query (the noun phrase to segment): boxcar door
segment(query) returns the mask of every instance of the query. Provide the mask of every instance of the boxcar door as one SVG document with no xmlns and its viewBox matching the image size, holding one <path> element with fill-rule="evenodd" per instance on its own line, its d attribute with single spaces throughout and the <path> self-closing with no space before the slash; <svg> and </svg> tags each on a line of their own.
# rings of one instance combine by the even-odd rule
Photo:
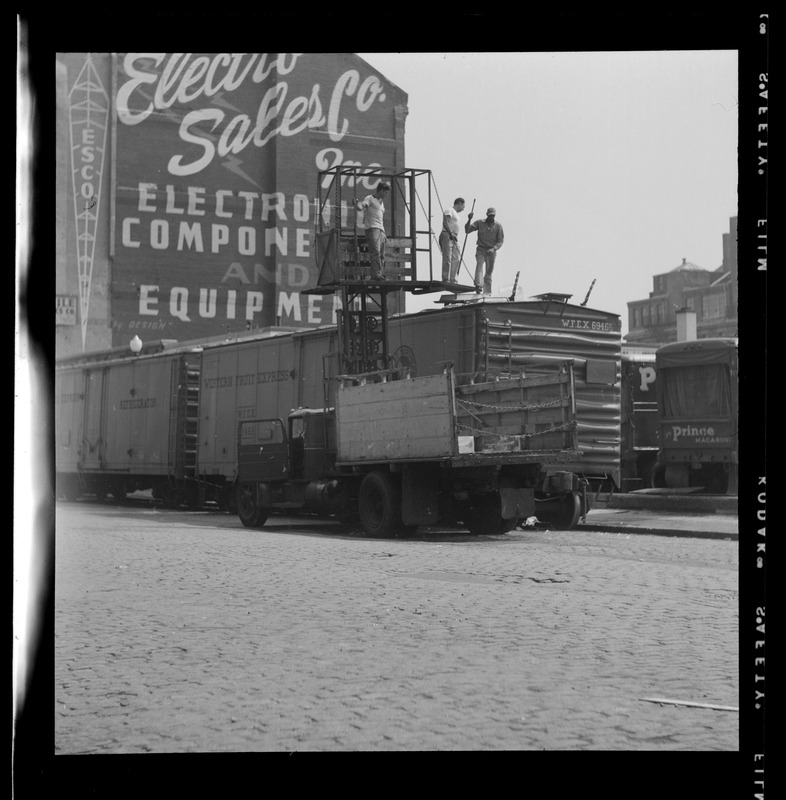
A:
<svg viewBox="0 0 786 800">
<path fill-rule="evenodd" d="M 81 449 L 81 467 L 85 469 L 100 469 L 103 465 L 106 432 L 105 427 L 105 403 L 106 367 L 88 370 L 86 381 L 85 416 Z"/>
<path fill-rule="evenodd" d="M 289 478 L 289 464 L 288 447 L 284 423 L 279 419 L 241 421 L 239 426 L 238 447 L 238 477 L 240 482 L 248 482 L 282 480 Z"/>
</svg>

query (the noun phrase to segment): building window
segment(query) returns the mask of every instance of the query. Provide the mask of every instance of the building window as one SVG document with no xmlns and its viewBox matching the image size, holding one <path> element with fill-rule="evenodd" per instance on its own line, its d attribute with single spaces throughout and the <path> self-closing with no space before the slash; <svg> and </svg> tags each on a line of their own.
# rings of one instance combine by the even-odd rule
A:
<svg viewBox="0 0 786 800">
<path fill-rule="evenodd" d="M 707 294 L 702 297 L 702 317 L 706 319 L 709 318 L 722 318 L 725 314 L 725 294 Z"/>
</svg>

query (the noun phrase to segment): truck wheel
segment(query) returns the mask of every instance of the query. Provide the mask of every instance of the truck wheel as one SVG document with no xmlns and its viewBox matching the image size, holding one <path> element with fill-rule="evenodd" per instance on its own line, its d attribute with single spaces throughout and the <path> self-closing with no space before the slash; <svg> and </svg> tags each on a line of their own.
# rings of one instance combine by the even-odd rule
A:
<svg viewBox="0 0 786 800">
<path fill-rule="evenodd" d="M 655 464 L 652 469 L 651 474 L 651 488 L 666 488 L 667 485 L 666 480 L 666 464 Z"/>
<path fill-rule="evenodd" d="M 688 488 L 690 484 L 690 475 L 687 466 L 680 464 L 673 465 L 669 463 L 665 470 L 665 480 L 667 488 Z"/>
<path fill-rule="evenodd" d="M 490 535 L 506 533 L 514 529 L 518 521 L 517 519 L 506 519 L 501 517 L 501 501 L 498 493 L 479 496 L 473 499 L 464 523 L 472 535 Z"/>
<path fill-rule="evenodd" d="M 368 537 L 384 537 L 395 536 L 402 528 L 401 514 L 400 491 L 398 486 L 390 475 L 382 472 L 370 472 L 364 478 L 360 486 L 358 506 L 361 524 Z"/>
<path fill-rule="evenodd" d="M 252 483 L 242 483 L 238 488 L 236 495 L 237 499 L 237 512 L 242 524 L 246 527 L 261 527 L 267 519 L 269 513 L 264 509 L 260 508 L 257 502 L 256 491 L 256 486 Z"/>
</svg>

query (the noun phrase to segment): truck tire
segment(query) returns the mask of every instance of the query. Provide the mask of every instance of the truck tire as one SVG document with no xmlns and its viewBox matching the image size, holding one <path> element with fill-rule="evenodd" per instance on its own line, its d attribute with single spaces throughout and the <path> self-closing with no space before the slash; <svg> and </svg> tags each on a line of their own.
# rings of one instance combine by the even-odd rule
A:
<svg viewBox="0 0 786 800">
<path fill-rule="evenodd" d="M 498 493 L 490 493 L 473 498 L 464 522 L 468 530 L 474 535 L 490 535 L 506 533 L 514 529 L 518 521 L 517 519 L 506 519 L 501 516 L 501 500 Z"/>
<path fill-rule="evenodd" d="M 651 483 L 650 481 L 651 488 L 666 488 L 667 485 L 666 480 L 666 465 L 661 463 L 653 466 L 651 473 Z"/>
<path fill-rule="evenodd" d="M 390 474 L 375 471 L 369 473 L 364 477 L 360 487 L 358 505 L 361 524 L 366 534 L 371 537 L 387 537 L 394 536 L 402 530 L 403 526 L 401 518 L 401 497 L 400 488 Z"/>
<path fill-rule="evenodd" d="M 242 524 L 246 527 L 261 527 L 266 522 L 268 515 L 268 511 L 258 506 L 255 484 L 246 482 L 239 485 L 236 495 L 237 501 L 237 512 Z"/>
</svg>

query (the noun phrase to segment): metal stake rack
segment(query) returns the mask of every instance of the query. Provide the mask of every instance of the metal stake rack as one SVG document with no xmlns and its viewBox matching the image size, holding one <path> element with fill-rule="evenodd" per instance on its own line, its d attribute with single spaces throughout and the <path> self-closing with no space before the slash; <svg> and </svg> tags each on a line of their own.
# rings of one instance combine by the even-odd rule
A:
<svg viewBox="0 0 786 800">
<path fill-rule="evenodd" d="M 441 258 L 437 263 L 435 276 L 431 249 L 432 177 L 429 170 L 368 171 L 357 167 L 340 166 L 319 173 L 315 218 L 316 259 L 319 272 L 316 286 L 305 293 L 312 294 L 339 294 L 341 306 L 338 316 L 339 344 L 343 373 L 349 375 L 377 373 L 389 378 L 396 378 L 389 363 L 388 328 L 389 298 L 397 293 L 403 302 L 403 292 L 421 294 L 439 291 L 472 292 L 475 288 L 441 281 Z M 391 190 L 384 217 L 387 237 L 384 280 L 372 279 L 362 212 L 356 212 L 354 201 L 373 193 L 379 181 L 389 182 Z"/>
</svg>

